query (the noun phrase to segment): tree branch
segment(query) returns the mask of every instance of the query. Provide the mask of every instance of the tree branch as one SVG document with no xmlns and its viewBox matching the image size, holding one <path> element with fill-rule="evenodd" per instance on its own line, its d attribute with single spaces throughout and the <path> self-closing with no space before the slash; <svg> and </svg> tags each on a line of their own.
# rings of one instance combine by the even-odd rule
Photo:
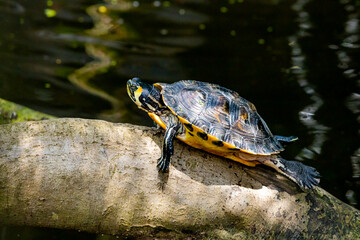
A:
<svg viewBox="0 0 360 240">
<path fill-rule="evenodd" d="M 194 237 L 199 239 L 213 237 L 223 239 L 240 238 L 261 239 L 309 239 L 360 239 L 360 212 L 337 199 L 320 188 L 307 192 L 302 192 L 297 185 L 273 170 L 262 166 L 251 168 L 189 147 L 176 140 L 169 174 L 158 173 L 156 166 L 162 143 L 163 132 L 144 127 L 94 120 L 72 119 L 57 119 L 51 120 L 0 125 L 0 224 L 35 226 L 78 230 L 96 233 L 119 234 L 123 236 L 170 238 Z"/>
</svg>

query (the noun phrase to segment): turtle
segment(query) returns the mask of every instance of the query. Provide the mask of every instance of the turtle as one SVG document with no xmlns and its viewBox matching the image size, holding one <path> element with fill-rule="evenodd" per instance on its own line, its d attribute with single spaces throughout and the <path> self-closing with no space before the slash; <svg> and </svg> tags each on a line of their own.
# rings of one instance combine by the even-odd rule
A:
<svg viewBox="0 0 360 240">
<path fill-rule="evenodd" d="M 283 143 L 296 141 L 298 137 L 290 136 L 291 137 L 273 135 L 265 122 L 258 113 L 254 104 L 243 98 L 236 92 L 216 84 L 192 80 L 182 80 L 171 84 L 167 83 L 159 83 L 151 84 L 143 81 L 138 77 L 127 80 L 127 91 L 131 99 L 141 109 L 147 112 L 150 117 L 165 131 L 162 148 L 162 153 L 157 164 L 159 171 L 164 172 L 168 170 L 171 157 L 174 152 L 173 140 L 176 138 L 191 146 L 241 163 L 245 165 L 253 167 L 259 164 L 263 164 L 275 169 L 292 180 L 304 189 L 311 189 L 319 185 L 320 175 L 315 168 L 303 164 L 297 161 L 289 161 L 282 158 L 279 153 L 284 150 Z"/>
</svg>

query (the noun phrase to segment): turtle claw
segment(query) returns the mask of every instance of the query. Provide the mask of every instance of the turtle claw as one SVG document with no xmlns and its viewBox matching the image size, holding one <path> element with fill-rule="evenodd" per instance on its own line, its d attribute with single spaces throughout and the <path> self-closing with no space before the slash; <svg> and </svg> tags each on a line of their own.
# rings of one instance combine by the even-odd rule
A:
<svg viewBox="0 0 360 240">
<path fill-rule="evenodd" d="M 311 189 L 319 185 L 320 181 L 320 176 L 319 172 L 317 172 L 315 168 L 311 167 L 309 167 L 308 172 L 308 177 L 305 179 L 307 180 L 304 188 Z"/>
</svg>

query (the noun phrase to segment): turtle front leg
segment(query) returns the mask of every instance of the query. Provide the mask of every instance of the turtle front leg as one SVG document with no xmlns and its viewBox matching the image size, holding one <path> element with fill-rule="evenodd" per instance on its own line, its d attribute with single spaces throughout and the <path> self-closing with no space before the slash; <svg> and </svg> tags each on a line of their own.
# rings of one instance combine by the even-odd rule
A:
<svg viewBox="0 0 360 240">
<path fill-rule="evenodd" d="M 176 124 L 168 127 L 167 127 L 164 138 L 163 144 L 162 155 L 158 160 L 157 166 L 159 167 L 159 171 L 165 172 L 168 168 L 170 163 L 170 159 L 174 152 L 173 143 L 174 138 L 180 128 L 181 124 L 179 123 Z"/>
</svg>

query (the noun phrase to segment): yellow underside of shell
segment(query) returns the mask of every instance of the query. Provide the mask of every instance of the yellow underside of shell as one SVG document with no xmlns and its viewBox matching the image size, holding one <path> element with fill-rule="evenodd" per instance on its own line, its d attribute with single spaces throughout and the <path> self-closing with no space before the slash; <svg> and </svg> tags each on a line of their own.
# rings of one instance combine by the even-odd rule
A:
<svg viewBox="0 0 360 240">
<path fill-rule="evenodd" d="M 192 131 L 190 131 L 185 127 L 186 132 L 177 136 L 178 139 L 191 146 L 195 148 L 201 149 L 210 153 L 230 159 L 241 163 L 248 166 L 252 166 L 253 167 L 260 163 L 252 159 L 251 161 L 242 159 L 239 156 L 246 154 L 252 154 L 227 143 L 221 141 L 213 136 L 206 134 L 206 140 L 200 137 L 199 137 L 198 133 L 205 134 L 201 129 L 191 124 L 192 127 Z M 166 129 L 166 124 L 162 121 L 160 117 L 153 113 L 148 113 L 149 116 L 164 129 Z M 180 121 L 184 124 L 190 124 L 189 122 L 182 118 L 178 117 Z M 214 142 L 221 142 L 221 146 L 214 144 Z"/>
</svg>

